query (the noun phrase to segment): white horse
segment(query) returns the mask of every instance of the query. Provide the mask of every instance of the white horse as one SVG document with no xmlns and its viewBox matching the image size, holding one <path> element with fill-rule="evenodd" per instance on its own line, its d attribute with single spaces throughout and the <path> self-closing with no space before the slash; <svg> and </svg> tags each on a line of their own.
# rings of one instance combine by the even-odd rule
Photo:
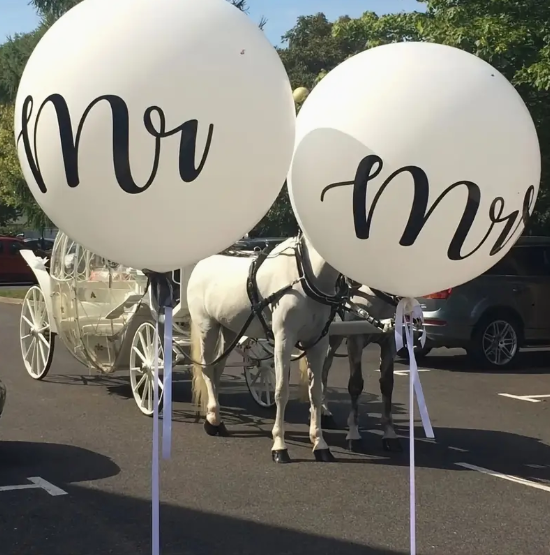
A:
<svg viewBox="0 0 550 555">
<path fill-rule="evenodd" d="M 309 379 L 310 417 L 310 436 L 316 461 L 331 462 L 335 460 L 323 436 L 321 421 L 322 408 L 322 369 L 329 346 L 328 325 L 335 312 L 341 275 L 324 260 L 302 235 L 287 240 L 276 247 L 259 267 L 256 278 L 258 299 L 265 299 L 284 289 L 262 312 L 268 327 L 272 330 L 274 347 L 276 417 L 273 428 L 272 459 L 278 463 L 290 462 L 284 435 L 284 415 L 289 396 L 290 364 L 293 350 L 298 343 L 307 351 L 307 363 Z M 193 391 L 195 402 L 206 416 L 204 426 L 208 435 L 227 435 L 227 431 L 221 419 L 218 398 L 220 380 L 228 355 L 212 364 L 238 337 L 251 313 L 251 303 L 247 286 L 253 258 L 216 255 L 198 262 L 188 281 L 187 298 L 192 326 L 192 359 L 200 363 L 193 366 Z M 254 317 L 245 333 L 250 338 L 265 338 L 265 328 L 259 317 Z"/>
<path fill-rule="evenodd" d="M 383 405 L 381 420 L 383 431 L 383 446 L 386 451 L 401 451 L 401 446 L 394 428 L 392 413 L 392 396 L 394 384 L 394 362 L 396 351 L 394 330 L 393 326 L 386 326 L 384 333 L 364 335 L 352 335 L 347 337 L 347 346 L 350 374 L 348 389 L 351 399 L 351 410 L 347 421 L 348 427 L 347 441 L 349 450 L 356 452 L 362 451 L 362 438 L 358 427 L 359 405 L 358 400 L 363 390 L 364 382 L 362 372 L 362 353 L 364 348 L 371 343 L 377 343 L 380 347 L 380 377 L 379 381 Z M 362 307 L 373 317 L 381 321 L 392 319 L 395 315 L 396 303 L 393 302 L 393 298 L 382 293 L 374 292 L 366 286 L 362 286 L 353 294 L 352 302 Z M 328 407 L 327 398 L 327 389 L 328 375 L 336 352 L 345 337 L 332 335 L 330 339 L 330 348 L 324 364 L 322 376 L 323 389 L 322 426 L 326 429 L 334 429 L 338 427 Z M 353 320 L 359 318 L 347 312 L 344 320 Z"/>
</svg>

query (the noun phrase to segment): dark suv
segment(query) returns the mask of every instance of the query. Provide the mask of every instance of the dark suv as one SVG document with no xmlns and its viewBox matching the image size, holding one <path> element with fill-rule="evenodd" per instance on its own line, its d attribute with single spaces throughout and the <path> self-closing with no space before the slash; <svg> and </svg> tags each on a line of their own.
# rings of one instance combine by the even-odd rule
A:
<svg viewBox="0 0 550 555">
<path fill-rule="evenodd" d="M 427 355 L 433 347 L 464 348 L 477 362 L 489 367 L 498 368 L 512 367 L 522 346 L 550 346 L 550 237 L 522 237 L 504 258 L 484 274 L 460 286 L 419 299 L 423 309 L 428 340 L 424 349 L 415 350 L 419 357 Z"/>
</svg>

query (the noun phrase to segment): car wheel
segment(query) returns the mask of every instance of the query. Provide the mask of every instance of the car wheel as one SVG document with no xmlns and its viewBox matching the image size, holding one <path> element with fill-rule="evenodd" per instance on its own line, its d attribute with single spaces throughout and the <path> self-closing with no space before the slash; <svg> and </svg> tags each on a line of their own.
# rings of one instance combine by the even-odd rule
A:
<svg viewBox="0 0 550 555">
<path fill-rule="evenodd" d="M 484 317 L 477 325 L 472 338 L 472 345 L 467 349 L 468 353 L 475 361 L 488 368 L 497 369 L 503 369 L 512 367 L 517 360 L 519 354 L 520 336 L 521 327 L 516 318 L 508 314 L 494 314 L 488 317 Z"/>
<path fill-rule="evenodd" d="M 414 346 L 414 352 L 416 360 L 418 361 L 426 357 L 431 352 L 432 348 L 426 346 L 422 347 Z M 397 352 L 397 356 L 402 359 L 407 360 L 409 359 L 409 355 L 407 347 L 404 347 Z"/>
</svg>

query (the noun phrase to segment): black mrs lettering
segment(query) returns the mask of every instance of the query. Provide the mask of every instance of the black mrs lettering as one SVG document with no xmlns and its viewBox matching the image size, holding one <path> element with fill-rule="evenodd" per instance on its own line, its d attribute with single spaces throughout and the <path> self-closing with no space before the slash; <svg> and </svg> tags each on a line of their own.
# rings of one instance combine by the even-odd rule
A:
<svg viewBox="0 0 550 555">
<path fill-rule="evenodd" d="M 377 192 L 367 213 L 367 185 L 379 175 L 383 167 L 383 160 L 375 155 L 368 155 L 359 163 L 354 180 L 330 184 L 322 190 L 320 201 L 323 202 L 327 192 L 332 189 L 345 186 L 353 186 L 353 197 L 352 204 L 355 232 L 358 239 L 369 239 L 373 216 L 378 202 L 387 187 L 401 174 L 408 174 L 412 179 L 414 195 L 408 220 L 399 242 L 400 246 L 412 246 L 422 231 L 430 217 L 444 198 L 457 188 L 467 189 L 467 197 L 462 216 L 448 248 L 447 255 L 450 260 L 463 260 L 473 255 L 487 241 L 496 224 L 504 224 L 501 232 L 490 251 L 491 256 L 496 254 L 504 248 L 522 223 L 526 224 L 534 205 L 535 189 L 533 185 L 529 186 L 524 195 L 521 210 L 515 210 L 504 216 L 505 202 L 502 197 L 496 197 L 491 203 L 488 214 L 490 225 L 480 243 L 468 253 L 463 253 L 463 247 L 477 215 L 481 199 L 481 191 L 478 185 L 470 181 L 459 181 L 446 188 L 428 209 L 429 187 L 428 175 L 418 166 L 406 166 L 395 171 L 385 180 Z"/>
<path fill-rule="evenodd" d="M 162 109 L 156 106 L 147 108 L 143 116 L 144 127 L 153 138 L 154 152 L 152 168 L 149 177 L 143 186 L 138 185 L 133 178 L 130 163 L 130 147 L 129 114 L 127 106 L 123 99 L 115 95 L 104 95 L 93 100 L 83 113 L 74 136 L 71 115 L 66 101 L 60 94 L 52 94 L 43 101 L 37 112 L 32 133 L 29 126 L 34 106 L 33 96 L 27 96 L 23 104 L 21 114 L 21 130 L 16 143 L 22 141 L 25 154 L 31 171 L 41 192 L 46 193 L 47 187 L 41 172 L 37 147 L 37 137 L 40 118 L 45 107 L 49 105 L 53 106 L 57 120 L 63 163 L 68 186 L 74 188 L 80 184 L 79 167 L 79 146 L 84 125 L 91 110 L 99 103 L 106 102 L 111 109 L 112 121 L 112 146 L 113 166 L 116 179 L 121 189 L 130 194 L 137 194 L 146 191 L 154 181 L 159 167 L 162 139 L 180 133 L 179 162 L 179 173 L 182 181 L 189 183 L 197 179 L 204 167 L 210 150 L 214 128 L 213 124 L 209 125 L 208 135 L 202 157 L 198 167 L 195 166 L 196 145 L 198 126 L 198 120 L 188 120 L 174 129 L 166 130 L 166 118 Z M 156 120 L 156 126 L 153 121 L 154 115 Z"/>
</svg>

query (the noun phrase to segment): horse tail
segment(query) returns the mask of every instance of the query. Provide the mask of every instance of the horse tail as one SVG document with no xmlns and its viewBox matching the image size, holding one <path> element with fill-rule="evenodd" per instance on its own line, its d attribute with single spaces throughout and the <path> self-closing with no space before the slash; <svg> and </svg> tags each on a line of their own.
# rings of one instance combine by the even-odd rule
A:
<svg viewBox="0 0 550 555">
<path fill-rule="evenodd" d="M 299 369 L 300 373 L 299 386 L 299 401 L 305 403 L 309 401 L 309 365 L 307 360 L 307 356 L 303 356 L 299 361 Z"/>
<path fill-rule="evenodd" d="M 208 394 L 204 378 L 202 364 L 203 362 L 202 341 L 200 329 L 191 320 L 191 355 L 193 371 L 192 388 L 192 400 L 198 414 L 205 415 L 206 413 L 208 398 Z"/>
</svg>

